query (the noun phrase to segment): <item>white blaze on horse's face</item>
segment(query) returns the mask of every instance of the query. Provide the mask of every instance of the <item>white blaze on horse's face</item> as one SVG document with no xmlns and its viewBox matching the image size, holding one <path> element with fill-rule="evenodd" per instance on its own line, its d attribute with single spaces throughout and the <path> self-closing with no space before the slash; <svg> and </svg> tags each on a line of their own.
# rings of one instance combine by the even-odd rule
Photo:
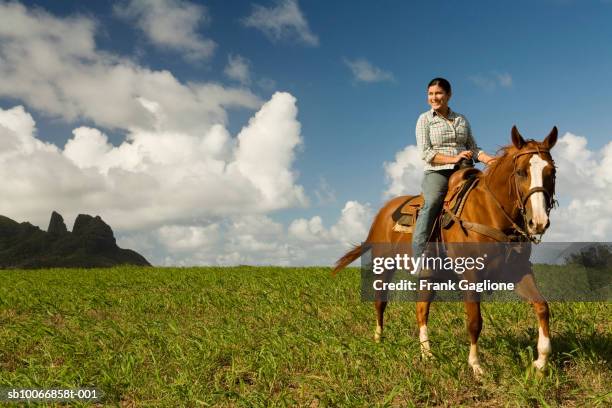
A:
<svg viewBox="0 0 612 408">
<path fill-rule="evenodd" d="M 532 213 L 532 218 L 528 226 L 529 232 L 533 234 L 540 234 L 544 232 L 548 225 L 548 216 L 546 210 L 545 196 L 543 192 L 535 192 L 529 197 Z M 543 187 L 543 172 L 545 167 L 550 164 L 538 155 L 534 154 L 529 161 L 530 165 L 530 189 L 538 187 Z"/>
</svg>

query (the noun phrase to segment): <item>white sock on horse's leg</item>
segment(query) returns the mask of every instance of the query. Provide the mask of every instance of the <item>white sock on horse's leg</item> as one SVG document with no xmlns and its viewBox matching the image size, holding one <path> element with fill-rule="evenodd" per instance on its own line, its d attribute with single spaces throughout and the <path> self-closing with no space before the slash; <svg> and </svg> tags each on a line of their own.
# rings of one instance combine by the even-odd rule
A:
<svg viewBox="0 0 612 408">
<path fill-rule="evenodd" d="M 380 342 L 382 338 L 383 328 L 377 322 L 374 339 L 376 343 L 377 342 Z"/>
<path fill-rule="evenodd" d="M 539 334 L 537 346 L 538 354 L 538 358 L 533 363 L 534 367 L 539 370 L 543 369 L 546 366 L 549 354 L 550 354 L 552 349 L 551 346 L 550 338 L 545 335 L 543 330 L 541 326 L 539 328 Z"/>
<path fill-rule="evenodd" d="M 430 349 L 430 345 L 428 337 L 428 332 L 427 325 L 424 325 L 419 327 L 419 337 L 421 349 L 421 353 L 423 357 L 431 357 L 432 355 Z"/>
<path fill-rule="evenodd" d="M 480 364 L 478 349 L 478 347 L 477 343 L 471 343 L 470 346 L 470 350 L 468 359 L 468 363 L 470 367 L 472 367 L 474 374 L 478 376 L 483 374 L 483 370 Z"/>
</svg>

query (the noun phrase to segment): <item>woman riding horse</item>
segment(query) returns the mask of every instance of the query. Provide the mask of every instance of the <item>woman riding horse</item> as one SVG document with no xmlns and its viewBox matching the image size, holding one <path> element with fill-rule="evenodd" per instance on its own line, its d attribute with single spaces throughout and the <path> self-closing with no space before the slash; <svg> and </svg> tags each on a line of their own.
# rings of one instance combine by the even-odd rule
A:
<svg viewBox="0 0 612 408">
<path fill-rule="evenodd" d="M 478 175 L 479 181 L 466 198 L 461 215 L 454 218 L 454 223 L 447 229 L 442 229 L 441 238 L 446 243 L 473 243 L 538 242 L 536 235 L 542 235 L 549 226 L 548 216 L 554 203 L 555 167 L 550 151 L 557 141 L 557 127 L 553 128 L 549 135 L 541 142 L 524 139 L 514 126 L 511 133 L 512 144 L 502 149 L 502 154 L 494 159 L 480 153 L 479 158 L 491 163 L 485 172 Z M 397 246 L 412 243 L 412 234 L 395 230 L 392 216 L 409 197 L 401 196 L 389 201 L 377 214 L 365 242 L 349 251 L 337 261 L 332 273 L 336 273 L 370 250 L 374 252 L 377 244 Z M 536 286 L 528 254 L 519 257 L 514 265 L 519 271 L 515 275 L 515 292 L 532 304 L 539 321 L 538 358 L 532 363 L 537 370 L 545 368 L 551 349 L 549 326 L 549 307 Z M 470 339 L 470 350 L 468 362 L 476 375 L 482 374 L 477 343 L 482 326 L 480 303 L 475 296 L 466 296 L 464 302 L 468 321 L 467 325 Z M 427 326 L 431 297 L 427 296 L 417 301 L 417 318 L 422 353 L 427 357 L 430 353 Z M 377 295 L 375 305 L 377 313 L 375 340 L 381 341 L 383 330 L 384 313 L 387 303 L 386 297 Z M 490 259 L 491 264 L 502 263 L 505 256 L 501 255 L 494 259 Z"/>
</svg>

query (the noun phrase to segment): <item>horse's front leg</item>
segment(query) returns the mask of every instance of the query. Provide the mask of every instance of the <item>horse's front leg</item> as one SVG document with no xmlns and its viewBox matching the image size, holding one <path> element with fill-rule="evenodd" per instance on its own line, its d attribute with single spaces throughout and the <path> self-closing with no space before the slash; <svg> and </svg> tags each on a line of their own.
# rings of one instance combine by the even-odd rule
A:
<svg viewBox="0 0 612 408">
<path fill-rule="evenodd" d="M 549 321 L 549 308 L 548 304 L 544 299 L 536 285 L 532 274 L 528 273 L 518 283 L 515 290 L 521 296 L 532 303 L 538 319 L 539 327 L 539 333 L 537 346 L 538 354 L 538 358 L 533 362 L 533 366 L 540 371 L 545 368 L 550 354 L 552 350 L 550 338 Z"/>
<path fill-rule="evenodd" d="M 539 321 L 539 333 L 537 346 L 538 354 L 538 358 L 533 363 L 533 365 L 536 369 L 541 370 L 546 366 L 549 356 L 552 350 L 551 345 L 549 327 L 549 309 L 548 304 L 545 300 L 540 302 L 532 302 L 533 306 Z"/>
<path fill-rule="evenodd" d="M 483 370 L 480 364 L 478 346 L 477 342 L 482 328 L 482 318 L 480 308 L 480 302 L 467 301 L 464 303 L 467 316 L 467 326 L 470 339 L 470 350 L 468 360 L 468 365 L 472 368 L 475 375 L 479 376 L 483 374 Z"/>
<path fill-rule="evenodd" d="M 427 326 L 430 307 L 431 303 L 430 299 L 416 301 L 416 312 L 417 322 L 419 329 L 419 338 L 420 344 L 421 354 L 423 358 L 430 358 L 432 355 L 430 349 L 430 345 L 428 335 L 428 330 Z"/>
<path fill-rule="evenodd" d="M 431 276 L 428 278 L 418 278 L 417 283 L 419 288 L 417 292 L 416 313 L 417 322 L 419 330 L 419 339 L 421 352 L 421 356 L 425 359 L 431 358 L 432 354 L 430 350 L 430 344 L 428 334 L 428 320 L 431 304 L 435 297 L 435 292 L 426 285 L 425 284 L 424 289 L 420 289 L 422 282 L 432 282 Z"/>
</svg>

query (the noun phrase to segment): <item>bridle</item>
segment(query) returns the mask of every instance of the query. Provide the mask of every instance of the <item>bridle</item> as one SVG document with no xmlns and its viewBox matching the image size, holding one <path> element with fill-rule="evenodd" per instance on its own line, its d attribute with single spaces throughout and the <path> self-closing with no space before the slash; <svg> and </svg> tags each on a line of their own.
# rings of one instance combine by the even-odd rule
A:
<svg viewBox="0 0 612 408">
<path fill-rule="evenodd" d="M 521 236 L 525 239 L 536 244 L 541 242 L 542 233 L 538 238 L 530 233 L 526 227 L 528 223 L 526 205 L 527 201 L 531 195 L 538 192 L 542 192 L 545 196 L 546 208 L 546 213 L 549 214 L 550 210 L 558 203 L 554 198 L 554 191 L 549 191 L 543 186 L 530 188 L 523 197 L 520 191 L 517 170 L 517 160 L 520 156 L 536 154 L 544 160 L 541 155 L 543 153 L 549 153 L 550 150 L 538 147 L 525 150 L 520 150 L 512 156 L 513 164 L 513 169 L 511 175 L 512 180 L 509 183 L 509 189 L 514 188 L 514 193 L 517 198 L 516 203 L 522 218 L 522 227 L 516 224 L 510 215 L 504 209 L 495 196 L 489 188 L 487 182 L 484 183 L 485 189 L 491 196 L 499 209 L 512 225 L 513 229 Z M 555 182 L 555 176 L 553 172 L 553 187 Z M 511 197 L 512 189 L 509 193 Z M 552 164 L 554 168 L 554 162 Z"/>
<path fill-rule="evenodd" d="M 554 191 L 550 192 L 544 187 L 534 187 L 527 191 L 526 195 L 522 198 L 517 178 L 517 161 L 518 157 L 529 154 L 536 154 L 548 163 L 550 163 L 542 157 L 540 153 L 546 153 L 550 155 L 549 150 L 537 147 L 534 149 L 529 149 L 525 151 L 518 151 L 513 157 L 513 168 L 512 175 L 514 183 L 515 192 L 517 199 L 517 204 L 522 214 L 525 221 L 526 221 L 526 205 L 527 201 L 531 195 L 537 192 L 542 192 L 545 197 L 547 215 L 556 203 L 554 196 Z M 553 187 L 555 180 L 555 176 L 553 173 Z M 552 164 L 554 168 L 554 162 Z"/>
</svg>

